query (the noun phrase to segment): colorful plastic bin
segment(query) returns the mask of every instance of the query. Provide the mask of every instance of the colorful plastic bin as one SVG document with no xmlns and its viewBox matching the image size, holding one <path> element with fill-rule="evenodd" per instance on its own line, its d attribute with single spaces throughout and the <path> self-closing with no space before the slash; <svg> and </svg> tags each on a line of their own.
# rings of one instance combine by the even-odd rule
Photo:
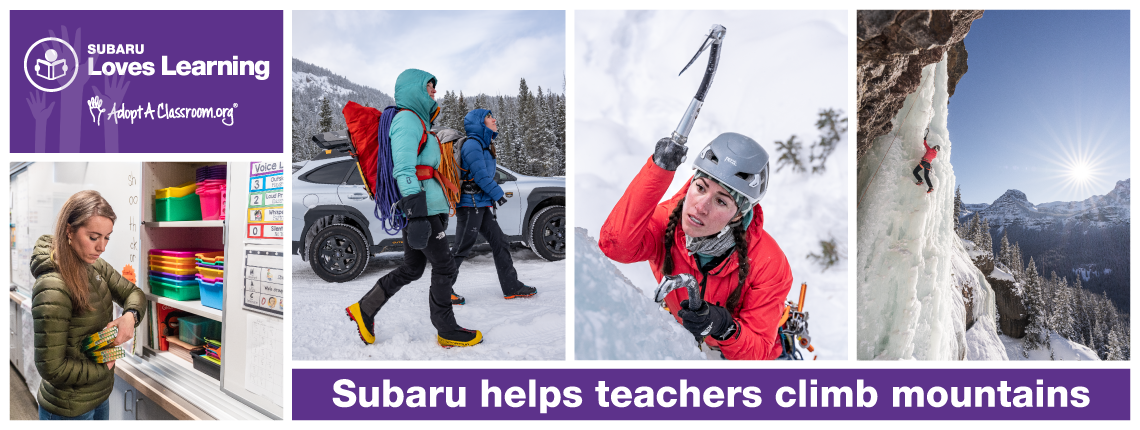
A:
<svg viewBox="0 0 1140 430">
<path fill-rule="evenodd" d="M 199 182 L 197 190 L 195 192 L 200 198 L 201 219 L 206 220 L 217 220 L 222 219 L 222 198 L 226 190 L 225 181 L 208 180 L 203 182 Z"/>
<path fill-rule="evenodd" d="M 148 283 L 152 294 L 181 301 L 198 300 L 201 298 L 200 291 L 200 286 L 192 285 L 181 285 L 156 277 L 148 277 Z"/>
<path fill-rule="evenodd" d="M 185 196 L 160 199 L 155 199 L 155 219 L 160 222 L 169 221 L 185 221 L 202 220 L 202 208 L 201 199 L 198 194 L 190 194 Z"/>
<path fill-rule="evenodd" d="M 179 340 L 195 346 L 199 346 L 205 343 L 203 338 L 217 339 L 221 337 L 221 323 L 202 316 L 188 316 L 179 318 Z"/>
<path fill-rule="evenodd" d="M 223 277 L 223 269 L 219 268 L 218 269 L 210 268 L 202 266 L 197 266 L 197 272 L 205 278 L 219 278 Z"/>
<path fill-rule="evenodd" d="M 200 290 L 201 303 L 204 306 L 220 310 L 223 310 L 223 301 L 222 297 L 223 283 L 221 278 L 216 278 L 216 282 L 206 282 L 203 277 L 197 280 Z"/>
<path fill-rule="evenodd" d="M 189 182 L 178 186 L 160 189 L 156 190 L 155 195 L 155 199 L 177 198 L 186 196 L 194 193 L 198 185 L 196 182 Z"/>
</svg>

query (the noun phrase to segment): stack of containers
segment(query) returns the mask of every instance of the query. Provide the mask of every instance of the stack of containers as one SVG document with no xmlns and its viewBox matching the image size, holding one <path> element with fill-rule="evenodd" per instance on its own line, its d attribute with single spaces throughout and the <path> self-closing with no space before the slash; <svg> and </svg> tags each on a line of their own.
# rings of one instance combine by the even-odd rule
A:
<svg viewBox="0 0 1140 430">
<path fill-rule="evenodd" d="M 199 249 L 150 249 L 149 254 L 149 268 L 148 283 L 152 294 L 181 301 L 196 300 L 201 299 L 200 286 L 196 279 L 197 267 L 196 254 L 203 253 L 221 253 L 221 250 Z"/>
<path fill-rule="evenodd" d="M 155 221 L 190 221 L 203 219 L 200 198 L 197 193 L 198 183 L 188 182 L 179 186 L 159 189 L 155 193 Z"/>
<path fill-rule="evenodd" d="M 222 290 L 223 285 L 224 255 L 222 251 L 208 252 L 194 254 L 197 273 L 194 276 L 199 286 L 202 305 L 220 310 L 223 309 Z"/>
<path fill-rule="evenodd" d="M 226 165 L 218 165 L 201 167 L 196 170 L 196 183 L 197 187 L 194 192 L 200 197 L 201 205 L 201 215 L 203 220 L 225 220 L 224 198 L 226 191 Z"/>
</svg>

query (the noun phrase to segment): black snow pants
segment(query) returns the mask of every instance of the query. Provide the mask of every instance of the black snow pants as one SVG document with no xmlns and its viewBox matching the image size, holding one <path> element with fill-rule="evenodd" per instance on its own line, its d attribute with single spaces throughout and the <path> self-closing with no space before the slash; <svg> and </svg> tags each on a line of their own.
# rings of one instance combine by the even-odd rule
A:
<svg viewBox="0 0 1140 430">
<path fill-rule="evenodd" d="M 509 244 L 497 221 L 490 207 L 456 207 L 457 227 L 456 231 L 457 242 L 454 259 L 458 275 L 458 268 L 467 257 L 479 234 L 484 236 L 491 248 L 501 288 L 505 296 L 516 292 L 523 286 L 518 280 L 509 249 Z"/>
<path fill-rule="evenodd" d="M 360 301 L 361 311 L 374 316 L 386 302 L 404 286 L 420 278 L 423 274 L 427 263 L 431 263 L 431 283 L 429 293 L 430 319 L 437 332 L 442 333 L 456 330 L 460 328 L 455 319 L 450 298 L 451 286 L 457 270 L 453 260 L 445 234 L 448 214 L 428 216 L 432 233 L 426 248 L 419 250 L 412 249 L 407 243 L 407 230 L 403 231 L 404 247 L 404 261 L 401 266 L 382 277 Z"/>
<path fill-rule="evenodd" d="M 919 165 L 912 171 L 917 181 L 921 181 L 925 178 L 926 185 L 931 188 L 933 187 L 932 183 L 929 177 L 929 173 L 931 169 L 930 163 L 926 161 L 921 161 Z M 924 170 L 923 171 L 923 176 L 920 177 L 919 174 L 920 169 Z"/>
</svg>

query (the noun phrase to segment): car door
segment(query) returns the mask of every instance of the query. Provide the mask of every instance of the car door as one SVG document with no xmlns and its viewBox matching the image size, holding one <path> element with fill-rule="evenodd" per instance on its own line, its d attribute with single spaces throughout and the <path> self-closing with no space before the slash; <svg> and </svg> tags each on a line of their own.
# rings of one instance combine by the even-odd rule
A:
<svg viewBox="0 0 1140 430">
<path fill-rule="evenodd" d="M 504 191 L 507 202 L 497 209 L 497 221 L 504 234 L 508 236 L 518 236 L 523 234 L 522 219 L 527 203 L 522 195 L 520 195 L 516 176 L 497 167 L 495 179 L 499 186 Z"/>
<path fill-rule="evenodd" d="M 353 163 L 349 173 L 345 181 L 338 189 L 341 199 L 344 203 L 358 210 L 366 218 L 365 220 L 368 224 L 368 228 L 373 239 L 373 245 L 379 244 L 382 240 L 394 237 L 384 231 L 380 221 L 376 219 L 374 214 L 375 202 L 369 195 L 364 183 L 357 164 Z"/>
<path fill-rule="evenodd" d="M 295 197 L 300 196 L 304 206 L 308 208 L 331 205 L 342 205 L 338 190 L 349 171 L 355 164 L 349 159 L 329 163 L 318 167 L 307 173 L 301 174 L 299 178 L 303 183 L 296 184 Z"/>
</svg>

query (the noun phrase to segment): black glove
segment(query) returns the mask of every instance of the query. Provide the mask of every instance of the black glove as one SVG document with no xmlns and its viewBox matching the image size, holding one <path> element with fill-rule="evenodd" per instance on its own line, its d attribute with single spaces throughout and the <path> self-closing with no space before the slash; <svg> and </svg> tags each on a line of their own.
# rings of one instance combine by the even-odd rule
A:
<svg viewBox="0 0 1140 430">
<path fill-rule="evenodd" d="M 654 163 L 665 170 L 675 171 L 679 165 L 685 161 L 688 148 L 685 146 L 677 143 L 669 138 L 662 138 L 657 143 L 653 158 Z"/>
<path fill-rule="evenodd" d="M 929 133 L 929 128 L 928 126 L 925 130 L 924 136 L 924 140 L 926 139 Z"/>
<path fill-rule="evenodd" d="M 684 327 L 700 339 L 711 335 L 714 339 L 723 340 L 735 333 L 736 329 L 735 323 L 730 314 L 725 308 L 715 305 L 709 305 L 706 301 L 696 312 L 688 309 L 689 300 L 681 302 L 678 313 Z"/>
<path fill-rule="evenodd" d="M 508 200 L 507 199 L 506 197 L 501 197 L 497 202 L 498 206 L 500 207 L 505 204 L 506 204 Z"/>
<path fill-rule="evenodd" d="M 407 224 L 404 229 L 408 245 L 413 249 L 420 250 L 426 248 L 427 243 L 431 236 L 431 228 L 430 223 L 427 218 L 427 210 L 426 193 L 422 192 L 400 198 L 402 199 L 396 203 L 396 207 L 404 216 L 407 220 Z"/>
</svg>

